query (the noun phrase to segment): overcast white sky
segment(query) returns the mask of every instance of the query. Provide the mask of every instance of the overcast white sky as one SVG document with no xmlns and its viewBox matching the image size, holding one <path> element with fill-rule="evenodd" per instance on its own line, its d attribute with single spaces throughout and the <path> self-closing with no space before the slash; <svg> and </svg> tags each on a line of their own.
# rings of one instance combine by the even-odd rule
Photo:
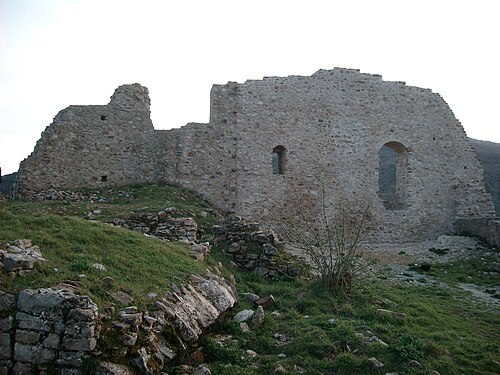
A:
<svg viewBox="0 0 500 375">
<path fill-rule="evenodd" d="M 0 0 L 0 166 L 4 174 L 16 171 L 20 161 L 31 153 L 40 134 L 60 110 L 72 104 L 107 104 L 115 88 L 121 84 L 138 82 L 150 88 L 152 121 L 157 129 L 179 127 L 189 122 L 207 122 L 209 117 L 209 94 L 212 84 L 259 79 L 264 76 L 311 75 L 320 68 L 330 69 L 336 66 L 360 69 L 364 73 L 382 74 L 384 80 L 404 81 L 411 85 L 429 88 L 443 96 L 471 138 L 500 142 L 500 126 L 498 118 L 500 79 L 499 39 L 500 35 L 500 0 L 452 1 L 438 0 L 390 1 L 378 0 L 308 1 L 252 0 L 246 1 L 192 0 L 163 1 L 145 0 Z"/>
</svg>

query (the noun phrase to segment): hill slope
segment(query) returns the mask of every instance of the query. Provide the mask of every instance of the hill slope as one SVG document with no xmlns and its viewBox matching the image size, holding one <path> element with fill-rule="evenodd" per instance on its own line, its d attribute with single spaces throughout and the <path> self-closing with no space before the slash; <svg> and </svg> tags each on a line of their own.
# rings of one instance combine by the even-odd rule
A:
<svg viewBox="0 0 500 375">
<path fill-rule="evenodd" d="M 469 140 L 476 150 L 479 159 L 483 165 L 486 191 L 492 195 L 493 203 L 494 203 L 497 216 L 500 216 L 500 144 L 491 142 L 472 139 Z"/>
</svg>

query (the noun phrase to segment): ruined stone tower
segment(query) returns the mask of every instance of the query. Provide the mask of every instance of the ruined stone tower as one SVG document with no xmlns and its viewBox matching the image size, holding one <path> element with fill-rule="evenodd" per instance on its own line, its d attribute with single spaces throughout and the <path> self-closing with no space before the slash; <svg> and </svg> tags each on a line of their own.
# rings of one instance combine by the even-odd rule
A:
<svg viewBox="0 0 500 375">
<path fill-rule="evenodd" d="M 375 239 L 379 241 L 412 241 L 432 238 L 452 231 L 456 220 L 488 218 L 495 216 L 491 199 L 484 189 L 482 168 L 461 126 L 444 100 L 430 90 L 407 86 L 401 82 L 386 82 L 378 75 L 362 74 L 357 70 L 337 69 L 321 70 L 311 76 L 267 77 L 261 80 L 215 85 L 212 90 L 210 120 L 208 124 L 189 124 L 179 129 L 154 130 L 149 119 L 149 100 L 146 89 L 138 85 L 120 86 L 108 106 L 70 107 L 60 113 L 42 136 L 32 155 L 20 165 L 20 191 L 24 196 L 49 186 L 68 188 L 147 181 L 168 181 L 196 191 L 221 209 L 267 222 L 286 211 L 294 188 L 298 187 L 305 202 L 317 200 L 320 180 L 325 187 L 326 205 L 331 208 L 341 198 L 357 198 L 372 205 L 379 223 Z"/>
<path fill-rule="evenodd" d="M 83 187 L 101 186 L 104 184 L 121 185 L 133 183 L 155 181 L 155 151 L 154 130 L 150 117 L 150 102 L 148 89 L 138 84 L 118 86 L 108 105 L 78 106 L 70 106 L 57 114 L 52 124 L 45 129 L 32 154 L 21 163 L 19 171 L 18 188 L 22 197 L 28 197 L 36 191 L 52 187 L 76 189 Z"/>
</svg>

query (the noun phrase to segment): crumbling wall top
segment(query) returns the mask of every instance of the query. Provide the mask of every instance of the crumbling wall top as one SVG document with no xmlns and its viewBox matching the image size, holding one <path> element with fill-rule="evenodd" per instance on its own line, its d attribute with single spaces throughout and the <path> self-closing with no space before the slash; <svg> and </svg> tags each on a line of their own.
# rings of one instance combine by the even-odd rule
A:
<svg viewBox="0 0 500 375">
<path fill-rule="evenodd" d="M 122 85 L 117 88 L 112 96 L 109 104 L 117 106 L 125 110 L 150 110 L 150 100 L 148 88 L 137 83 Z"/>
</svg>

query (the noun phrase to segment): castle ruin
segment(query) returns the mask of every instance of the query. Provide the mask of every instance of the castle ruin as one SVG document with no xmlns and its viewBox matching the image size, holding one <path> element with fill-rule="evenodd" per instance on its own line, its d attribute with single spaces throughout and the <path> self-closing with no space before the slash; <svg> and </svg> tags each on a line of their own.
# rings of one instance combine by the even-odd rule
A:
<svg viewBox="0 0 500 375">
<path fill-rule="evenodd" d="M 285 211 L 297 187 L 305 201 L 317 199 L 319 192 L 318 180 L 325 186 L 326 207 L 332 208 L 340 197 L 363 199 L 371 204 L 379 224 L 374 240 L 385 242 L 418 241 L 453 232 L 457 222 L 487 220 L 495 216 L 491 196 L 485 192 L 482 167 L 460 124 L 442 97 L 431 90 L 408 86 L 401 82 L 386 82 L 378 75 L 363 74 L 357 70 L 336 68 L 332 70 L 320 70 L 311 76 L 268 77 L 258 80 L 212 86 L 209 124 L 191 123 L 178 129 L 155 130 L 150 119 L 148 89 L 137 84 L 120 86 L 113 95 L 109 104 L 100 106 L 71 106 L 61 111 L 43 133 L 32 154 L 20 164 L 18 179 L 18 194 L 26 198 L 45 188 L 76 189 L 163 181 L 179 185 L 199 193 L 219 209 L 266 222 Z"/>
</svg>

